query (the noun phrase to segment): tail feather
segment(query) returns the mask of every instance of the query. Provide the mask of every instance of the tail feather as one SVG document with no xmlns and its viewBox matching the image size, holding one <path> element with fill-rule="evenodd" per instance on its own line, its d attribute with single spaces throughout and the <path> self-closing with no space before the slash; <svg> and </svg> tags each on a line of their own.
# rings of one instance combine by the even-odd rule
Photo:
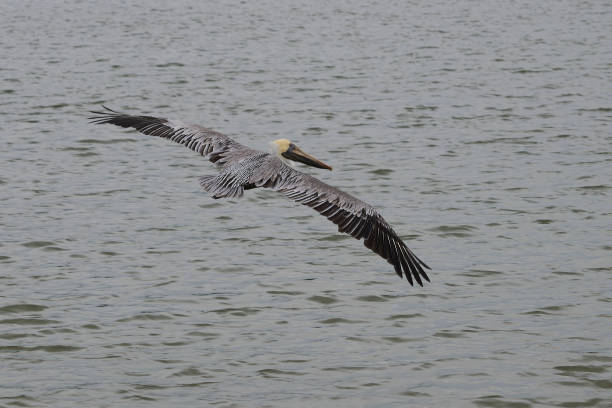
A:
<svg viewBox="0 0 612 408">
<path fill-rule="evenodd" d="M 213 176 L 207 175 L 209 176 L 203 176 L 199 178 L 199 182 L 203 189 L 208 192 L 211 190 L 214 184 L 214 180 L 217 176 Z"/>
<path fill-rule="evenodd" d="M 225 182 L 217 176 L 203 176 L 199 178 L 200 184 L 204 190 L 212 194 L 212 197 L 216 199 L 223 198 L 238 198 L 242 197 L 244 190 L 243 186 L 239 185 L 232 185 Z"/>
</svg>

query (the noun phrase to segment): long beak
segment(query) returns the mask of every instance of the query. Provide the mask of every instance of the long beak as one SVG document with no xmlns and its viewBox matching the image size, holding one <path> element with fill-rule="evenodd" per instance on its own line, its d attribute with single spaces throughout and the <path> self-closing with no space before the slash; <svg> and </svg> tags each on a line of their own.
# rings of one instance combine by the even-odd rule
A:
<svg viewBox="0 0 612 408">
<path fill-rule="evenodd" d="M 304 152 L 296 146 L 281 154 L 287 159 L 299 162 L 318 168 L 332 170 L 332 168 L 326 164 L 311 156 Z"/>
</svg>

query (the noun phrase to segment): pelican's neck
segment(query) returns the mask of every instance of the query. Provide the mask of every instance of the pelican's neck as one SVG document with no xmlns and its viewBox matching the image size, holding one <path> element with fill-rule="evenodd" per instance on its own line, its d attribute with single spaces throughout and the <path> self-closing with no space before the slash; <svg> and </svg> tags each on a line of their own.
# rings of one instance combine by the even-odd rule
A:
<svg viewBox="0 0 612 408">
<path fill-rule="evenodd" d="M 281 157 L 278 147 L 274 142 L 275 141 L 270 141 L 269 144 L 269 152 L 274 155 L 277 156 Z"/>
</svg>

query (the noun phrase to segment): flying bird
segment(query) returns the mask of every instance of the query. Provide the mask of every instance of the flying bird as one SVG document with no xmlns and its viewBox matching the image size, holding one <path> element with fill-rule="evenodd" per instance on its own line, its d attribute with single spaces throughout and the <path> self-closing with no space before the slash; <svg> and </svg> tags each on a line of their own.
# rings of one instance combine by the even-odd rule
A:
<svg viewBox="0 0 612 408">
<path fill-rule="evenodd" d="M 123 114 L 102 106 L 106 111 L 90 111 L 95 115 L 89 118 L 92 123 L 101 124 L 109 123 L 125 128 L 132 128 L 146 135 L 158 136 L 184 145 L 217 165 L 219 173 L 199 178 L 201 186 L 216 199 L 241 197 L 245 190 L 256 188 L 270 188 L 297 202 L 311 207 L 337 225 L 339 231 L 350 235 L 359 240 L 363 238 L 365 246 L 392 264 L 397 274 L 406 278 L 412 286 L 414 280 L 423 287 L 423 280 L 431 281 L 423 269 L 429 267 L 412 252 L 380 214 L 370 205 L 346 193 L 292 167 L 287 160 L 295 161 L 321 169 L 333 170 L 330 166 L 306 153 L 286 138 L 272 141 L 273 154 L 249 148 L 218 132 L 201 126 L 184 124 L 179 121 L 149 116 Z"/>
</svg>

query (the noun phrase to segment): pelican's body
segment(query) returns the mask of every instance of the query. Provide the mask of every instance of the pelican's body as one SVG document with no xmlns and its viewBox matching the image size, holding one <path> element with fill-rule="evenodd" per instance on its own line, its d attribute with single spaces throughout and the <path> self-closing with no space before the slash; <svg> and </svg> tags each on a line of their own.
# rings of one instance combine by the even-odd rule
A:
<svg viewBox="0 0 612 408">
<path fill-rule="evenodd" d="M 219 173 L 213 176 L 200 177 L 200 185 L 215 198 L 237 198 L 242 196 L 245 190 L 262 187 L 273 189 L 298 202 L 310 206 L 336 224 L 340 232 L 348 233 L 357 239 L 365 238 L 364 244 L 392 264 L 400 277 L 404 276 L 412 285 L 413 279 L 422 286 L 422 278 L 430 281 L 423 268 L 429 267 L 413 254 L 391 227 L 373 207 L 343 191 L 328 185 L 313 177 L 291 167 L 284 161 L 289 160 L 297 161 L 316 167 L 331 170 L 330 166 L 305 153 L 287 139 L 278 139 L 271 143 L 276 152 L 268 153 L 249 148 L 218 132 L 196 125 L 186 125 L 179 122 L 161 118 L 121 114 L 106 108 L 107 112 L 91 112 L 97 115 L 91 118 L 94 123 L 109 123 L 127 128 L 133 128 L 145 134 L 163 137 L 182 144 L 197 152 L 218 165 Z"/>
</svg>

